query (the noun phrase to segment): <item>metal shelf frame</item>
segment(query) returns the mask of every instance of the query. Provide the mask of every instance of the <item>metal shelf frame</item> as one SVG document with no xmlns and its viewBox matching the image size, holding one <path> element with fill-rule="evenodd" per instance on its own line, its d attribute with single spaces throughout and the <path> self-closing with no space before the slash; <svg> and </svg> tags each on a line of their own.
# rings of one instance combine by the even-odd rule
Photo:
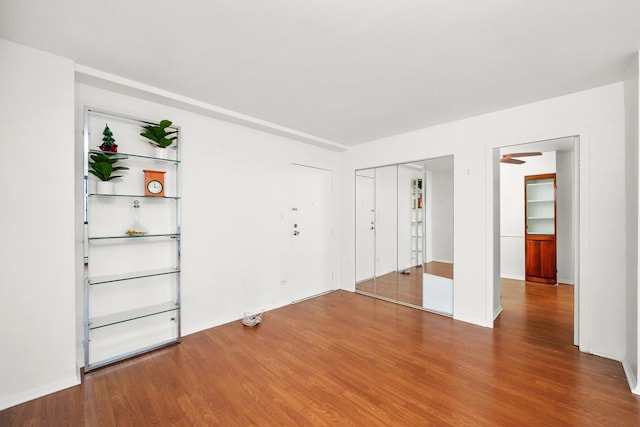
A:
<svg viewBox="0 0 640 427">
<path fill-rule="evenodd" d="M 175 166 L 175 195 L 164 197 L 154 197 L 158 199 L 168 199 L 166 209 L 175 209 L 175 233 L 157 234 L 147 234 L 139 236 L 90 236 L 89 210 L 93 208 L 90 200 L 114 198 L 145 198 L 149 196 L 130 194 L 101 194 L 89 192 L 89 160 L 91 154 L 102 151 L 90 148 L 90 121 L 94 118 L 110 118 L 140 126 L 157 125 L 155 121 L 87 106 L 85 105 L 83 115 L 84 122 L 83 133 L 83 150 L 84 154 L 83 175 L 83 254 L 84 258 L 83 315 L 84 373 L 160 348 L 181 342 L 181 192 L 180 160 L 181 130 L 179 126 L 172 125 L 170 129 L 178 131 L 175 146 L 175 159 L 167 159 L 136 153 L 116 153 L 125 157 L 130 157 L 140 160 Z M 134 245 L 136 240 L 163 237 L 175 240 L 175 265 L 153 270 L 127 272 L 89 277 L 90 256 L 90 245 L 95 241 L 110 239 L 120 239 Z M 168 312 L 175 312 L 171 320 L 176 322 L 175 329 L 175 338 L 165 340 L 104 359 L 92 361 L 90 350 L 93 330 L 107 328 L 114 325 L 154 316 Z M 111 314 L 104 316 L 91 317 L 90 308 L 93 288 L 105 289 L 112 283 L 132 283 L 137 280 L 156 276 L 175 277 L 175 300 L 152 306 L 143 306 L 124 312 Z"/>
</svg>

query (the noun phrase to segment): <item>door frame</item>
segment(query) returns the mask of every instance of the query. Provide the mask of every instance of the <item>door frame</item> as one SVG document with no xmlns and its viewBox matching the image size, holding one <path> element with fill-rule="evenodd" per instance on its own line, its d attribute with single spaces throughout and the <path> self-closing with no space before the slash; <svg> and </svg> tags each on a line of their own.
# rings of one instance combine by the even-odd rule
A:
<svg viewBox="0 0 640 427">
<path fill-rule="evenodd" d="M 487 176 L 489 188 L 493 189 L 492 203 L 486 204 L 493 226 L 491 231 L 492 237 L 488 242 L 493 255 L 489 271 L 493 292 L 487 292 L 487 306 L 493 314 L 493 318 L 489 323 L 492 327 L 495 320 L 502 311 L 500 296 L 501 285 L 500 280 L 501 264 L 500 231 L 500 205 L 501 201 L 500 188 L 500 149 L 510 147 L 525 151 L 531 151 L 530 147 L 543 143 L 572 137 L 573 162 L 572 167 L 573 189 L 573 223 L 574 233 L 573 237 L 574 279 L 574 345 L 579 347 L 581 351 L 588 351 L 589 342 L 587 325 L 583 320 L 587 318 L 585 314 L 586 306 L 579 303 L 586 293 L 587 280 L 580 275 L 580 260 L 581 254 L 588 246 L 588 239 L 584 232 L 588 227 L 588 212 L 582 209 L 583 204 L 587 204 L 586 195 L 581 193 L 581 174 L 588 169 L 588 161 L 587 152 L 588 136 L 585 132 L 570 135 L 553 137 L 521 143 L 498 145 L 489 148 L 490 167 Z"/>
</svg>

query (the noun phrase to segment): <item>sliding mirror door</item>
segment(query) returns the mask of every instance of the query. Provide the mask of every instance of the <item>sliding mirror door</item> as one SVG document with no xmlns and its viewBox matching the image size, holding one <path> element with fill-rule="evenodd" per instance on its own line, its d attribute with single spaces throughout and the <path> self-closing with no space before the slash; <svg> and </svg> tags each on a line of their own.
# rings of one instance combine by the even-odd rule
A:
<svg viewBox="0 0 640 427">
<path fill-rule="evenodd" d="M 368 293 L 375 294 L 374 268 L 375 250 L 375 208 L 374 204 L 375 196 L 375 174 L 374 169 L 356 171 L 355 181 L 356 207 L 356 225 L 355 229 L 356 247 L 355 259 L 356 261 L 356 290 Z"/>
<path fill-rule="evenodd" d="M 375 259 L 374 263 L 375 277 L 375 295 L 394 300 L 398 299 L 398 282 L 397 259 L 398 254 L 397 235 L 398 218 L 397 201 L 397 165 L 375 168 Z"/>
<path fill-rule="evenodd" d="M 453 202 L 453 156 L 422 161 L 425 173 L 424 190 L 424 231 L 425 235 L 423 289 L 423 308 L 440 313 L 449 315 L 453 315 L 453 211 L 454 207 Z"/>
<path fill-rule="evenodd" d="M 397 165 L 356 171 L 356 291 L 394 300 L 398 299 L 397 244 L 397 169 Z"/>
<path fill-rule="evenodd" d="M 423 298 L 422 280 L 423 276 L 424 250 L 424 171 L 421 163 L 398 164 L 398 234 L 397 238 L 398 244 L 398 300 L 402 302 L 416 306 L 422 306 Z"/>
<path fill-rule="evenodd" d="M 451 316 L 453 312 L 453 156 L 356 171 L 356 291 L 376 296 Z"/>
</svg>

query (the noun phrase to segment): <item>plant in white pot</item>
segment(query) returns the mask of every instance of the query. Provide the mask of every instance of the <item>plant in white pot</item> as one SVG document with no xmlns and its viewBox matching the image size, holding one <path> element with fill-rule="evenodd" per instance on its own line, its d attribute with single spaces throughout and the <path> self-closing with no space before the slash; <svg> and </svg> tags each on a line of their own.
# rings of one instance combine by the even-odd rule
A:
<svg viewBox="0 0 640 427">
<path fill-rule="evenodd" d="M 113 175 L 114 172 L 124 170 L 128 170 L 129 168 L 118 164 L 119 161 L 127 158 L 116 155 L 100 153 L 93 153 L 90 155 L 89 166 L 89 172 L 100 180 L 97 183 L 97 193 L 102 194 L 113 194 L 113 184 L 112 179 L 121 178 L 121 175 Z"/>
<path fill-rule="evenodd" d="M 172 145 L 177 138 L 177 130 L 166 131 L 172 124 L 172 122 L 168 120 L 161 120 L 158 125 L 151 125 L 143 126 L 144 131 L 140 135 L 148 139 L 148 142 L 156 148 L 156 157 L 167 158 L 168 156 L 166 150 L 168 147 Z"/>
</svg>

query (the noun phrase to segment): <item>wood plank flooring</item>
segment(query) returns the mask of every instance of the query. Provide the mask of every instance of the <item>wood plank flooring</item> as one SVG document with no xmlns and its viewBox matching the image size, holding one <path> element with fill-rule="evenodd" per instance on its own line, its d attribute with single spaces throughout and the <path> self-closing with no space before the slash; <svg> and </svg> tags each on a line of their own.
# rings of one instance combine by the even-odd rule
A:
<svg viewBox="0 0 640 427">
<path fill-rule="evenodd" d="M 114 425 L 245 426 L 347 426 L 460 426 L 640 426 L 640 399 L 630 392 L 621 365 L 614 361 L 581 353 L 571 345 L 572 331 L 571 289 L 542 285 L 526 285 L 506 282 L 503 286 L 503 310 L 495 329 L 487 329 L 412 308 L 341 290 L 265 313 L 262 324 L 254 328 L 243 327 L 238 321 L 185 337 L 181 344 L 86 374 L 82 384 L 0 412 L 0 426 L 110 426 Z"/>
</svg>

